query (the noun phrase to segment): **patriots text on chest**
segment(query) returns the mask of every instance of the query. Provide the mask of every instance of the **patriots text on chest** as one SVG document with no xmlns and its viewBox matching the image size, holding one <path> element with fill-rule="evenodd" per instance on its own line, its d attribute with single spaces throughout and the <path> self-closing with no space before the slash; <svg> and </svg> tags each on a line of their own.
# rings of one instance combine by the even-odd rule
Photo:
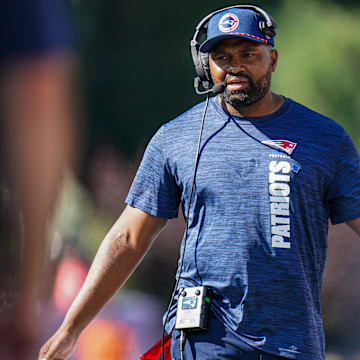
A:
<svg viewBox="0 0 360 360">
<path fill-rule="evenodd" d="M 287 161 L 271 161 L 269 164 L 269 185 L 270 203 L 271 225 L 272 247 L 275 248 L 291 249 L 291 243 L 289 242 L 290 236 L 290 180 L 291 164 Z"/>
</svg>

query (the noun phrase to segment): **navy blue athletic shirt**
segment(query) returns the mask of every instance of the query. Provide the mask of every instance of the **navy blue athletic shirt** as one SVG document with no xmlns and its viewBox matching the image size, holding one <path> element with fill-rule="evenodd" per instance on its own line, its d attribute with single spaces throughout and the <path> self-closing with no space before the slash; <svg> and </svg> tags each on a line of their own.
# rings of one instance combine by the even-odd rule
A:
<svg viewBox="0 0 360 360">
<path fill-rule="evenodd" d="M 179 287 L 198 285 L 210 286 L 215 294 L 212 304 L 212 311 L 238 338 L 263 351 L 291 359 L 324 360 L 324 335 L 321 316 L 320 294 L 327 249 L 328 219 L 334 224 L 360 218 L 360 161 L 356 148 L 341 125 L 287 98 L 278 111 L 267 116 L 251 118 L 231 116 L 222 109 L 215 98 L 211 98 L 207 114 L 189 220 L 189 229 L 183 269 Z M 159 129 L 150 142 L 126 200 L 131 205 L 157 217 L 172 218 L 177 217 L 179 204 L 185 209 L 188 204 L 198 137 L 204 104 L 201 103 Z M 174 325 L 175 309 L 174 305 L 166 330 L 171 333 Z"/>
</svg>

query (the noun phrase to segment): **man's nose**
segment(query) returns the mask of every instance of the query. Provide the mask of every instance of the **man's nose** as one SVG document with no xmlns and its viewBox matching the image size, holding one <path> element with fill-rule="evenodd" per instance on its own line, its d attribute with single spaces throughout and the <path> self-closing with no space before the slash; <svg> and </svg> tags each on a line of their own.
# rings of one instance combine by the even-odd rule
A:
<svg viewBox="0 0 360 360">
<path fill-rule="evenodd" d="M 244 62 L 238 57 L 233 57 L 229 63 L 227 69 L 230 72 L 237 72 L 242 71 L 245 69 Z"/>
</svg>

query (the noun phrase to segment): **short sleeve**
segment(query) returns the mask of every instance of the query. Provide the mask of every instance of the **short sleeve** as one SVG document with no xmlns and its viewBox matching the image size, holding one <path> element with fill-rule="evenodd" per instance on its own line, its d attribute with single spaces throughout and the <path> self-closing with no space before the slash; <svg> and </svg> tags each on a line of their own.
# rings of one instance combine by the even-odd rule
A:
<svg viewBox="0 0 360 360">
<path fill-rule="evenodd" d="M 344 131 L 343 137 L 336 155 L 336 163 L 334 176 L 328 193 L 328 198 L 330 213 L 330 219 L 333 224 L 338 224 L 355 219 L 360 218 L 360 159 L 356 148 L 350 136 Z"/>
<path fill-rule="evenodd" d="M 162 126 L 153 137 L 147 147 L 140 165 L 125 202 L 145 212 L 157 217 L 170 219 L 177 217 L 180 200 L 180 190 L 177 184 L 164 155 L 164 148 L 162 144 L 163 130 Z"/>
</svg>

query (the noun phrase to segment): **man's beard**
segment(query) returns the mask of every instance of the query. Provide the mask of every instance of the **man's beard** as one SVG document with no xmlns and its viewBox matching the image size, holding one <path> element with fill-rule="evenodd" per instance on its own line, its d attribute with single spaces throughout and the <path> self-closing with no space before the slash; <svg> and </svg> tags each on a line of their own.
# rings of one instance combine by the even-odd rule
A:
<svg viewBox="0 0 360 360">
<path fill-rule="evenodd" d="M 248 86 L 244 90 L 238 91 L 234 91 L 230 92 L 225 88 L 224 92 L 220 95 L 223 101 L 230 105 L 236 109 L 240 109 L 242 108 L 256 103 L 260 100 L 265 97 L 268 92 L 270 88 L 271 82 L 271 68 L 269 68 L 268 72 L 261 78 L 258 81 L 254 82 L 252 78 L 248 74 L 241 72 L 235 75 L 240 76 L 248 79 Z M 228 77 L 233 77 L 235 74 L 234 74 L 230 76 Z M 227 80 L 225 77 L 225 83 Z"/>
</svg>

